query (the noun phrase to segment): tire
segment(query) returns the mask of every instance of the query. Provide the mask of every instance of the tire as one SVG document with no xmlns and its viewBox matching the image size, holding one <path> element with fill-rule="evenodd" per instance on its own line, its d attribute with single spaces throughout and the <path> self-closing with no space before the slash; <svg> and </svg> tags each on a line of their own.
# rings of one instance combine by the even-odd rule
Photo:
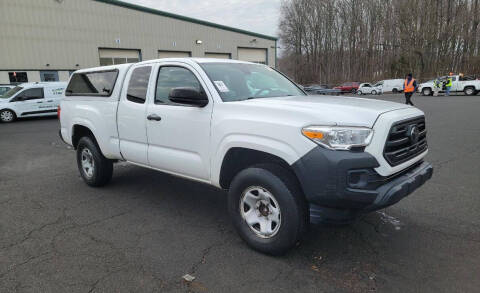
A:
<svg viewBox="0 0 480 293">
<path fill-rule="evenodd" d="M 465 95 L 470 96 L 476 95 L 476 91 L 474 87 L 466 87 L 464 90 Z"/>
<path fill-rule="evenodd" d="M 371 94 L 373 95 L 377 95 L 377 91 L 376 90 L 372 90 Z"/>
<path fill-rule="evenodd" d="M 286 253 L 298 243 L 308 228 L 309 219 L 308 206 L 295 176 L 288 170 L 278 165 L 270 164 L 261 164 L 240 171 L 232 181 L 228 195 L 228 208 L 230 217 L 236 230 L 244 241 L 255 250 L 272 255 L 281 255 Z M 263 221 L 265 229 L 259 224 Z M 251 218 L 250 223 L 247 223 L 247 218 Z M 253 214 L 248 214 L 250 210 Z"/>
<path fill-rule="evenodd" d="M 10 123 L 16 120 L 16 114 L 12 111 L 7 109 L 5 110 L 0 111 L 0 121 L 6 123 Z"/>
<path fill-rule="evenodd" d="M 363 95 L 362 91 L 358 90 L 360 91 L 357 91 L 358 96 L 359 95 Z"/>
<path fill-rule="evenodd" d="M 399 92 L 397 88 L 393 88 L 392 92 L 395 94 L 397 94 Z"/>
<path fill-rule="evenodd" d="M 433 93 L 431 89 L 432 88 L 430 88 L 426 87 L 428 88 L 423 88 L 422 91 L 422 95 L 425 96 L 431 96 Z"/>
<path fill-rule="evenodd" d="M 100 187 L 106 185 L 111 180 L 113 172 L 113 162 L 103 156 L 98 146 L 91 137 L 82 137 L 79 141 L 77 147 L 77 166 L 82 177 L 86 184 L 93 187 Z"/>
<path fill-rule="evenodd" d="M 353 94 L 354 94 L 358 91 L 356 89 L 352 89 L 351 92 Z"/>
</svg>

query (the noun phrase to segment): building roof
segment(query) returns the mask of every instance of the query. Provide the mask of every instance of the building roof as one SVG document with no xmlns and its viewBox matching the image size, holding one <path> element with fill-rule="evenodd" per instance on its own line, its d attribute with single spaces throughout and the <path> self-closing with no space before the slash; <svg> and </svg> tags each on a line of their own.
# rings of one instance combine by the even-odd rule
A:
<svg viewBox="0 0 480 293">
<path fill-rule="evenodd" d="M 218 24 L 210 22 L 188 17 L 159 10 L 146 7 L 117 0 L 93 0 L 95 1 L 105 3 L 122 7 L 135 10 L 158 15 L 172 18 L 203 25 L 221 29 L 257 37 L 276 41 L 277 37 L 270 36 L 257 33 L 240 29 Z"/>
</svg>

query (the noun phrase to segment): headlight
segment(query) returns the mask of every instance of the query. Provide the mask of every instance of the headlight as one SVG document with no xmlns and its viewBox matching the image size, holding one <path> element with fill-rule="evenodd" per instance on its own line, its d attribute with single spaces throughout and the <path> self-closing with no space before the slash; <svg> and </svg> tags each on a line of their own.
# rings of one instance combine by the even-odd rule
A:
<svg viewBox="0 0 480 293">
<path fill-rule="evenodd" d="M 310 126 L 302 129 L 302 134 L 316 143 L 329 149 L 342 150 L 349 150 L 353 147 L 363 147 L 369 145 L 373 136 L 373 129 L 362 127 L 352 127 L 330 126 Z"/>
</svg>

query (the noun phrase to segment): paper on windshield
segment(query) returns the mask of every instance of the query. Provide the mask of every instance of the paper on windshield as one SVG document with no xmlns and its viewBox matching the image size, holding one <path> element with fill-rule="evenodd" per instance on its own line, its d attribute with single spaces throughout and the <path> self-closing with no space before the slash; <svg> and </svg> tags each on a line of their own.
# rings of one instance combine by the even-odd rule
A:
<svg viewBox="0 0 480 293">
<path fill-rule="evenodd" d="M 220 92 L 229 92 L 229 89 L 228 88 L 223 81 L 214 81 L 215 84 Z"/>
</svg>

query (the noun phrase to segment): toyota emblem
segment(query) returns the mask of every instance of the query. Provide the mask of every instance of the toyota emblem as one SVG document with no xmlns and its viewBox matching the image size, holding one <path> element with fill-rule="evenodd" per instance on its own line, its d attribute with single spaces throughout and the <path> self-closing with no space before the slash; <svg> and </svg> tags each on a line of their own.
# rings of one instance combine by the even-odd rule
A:
<svg viewBox="0 0 480 293">
<path fill-rule="evenodd" d="M 412 144 L 416 144 L 418 142 L 419 136 L 419 131 L 417 125 L 411 125 L 409 130 L 408 135 Z"/>
</svg>

